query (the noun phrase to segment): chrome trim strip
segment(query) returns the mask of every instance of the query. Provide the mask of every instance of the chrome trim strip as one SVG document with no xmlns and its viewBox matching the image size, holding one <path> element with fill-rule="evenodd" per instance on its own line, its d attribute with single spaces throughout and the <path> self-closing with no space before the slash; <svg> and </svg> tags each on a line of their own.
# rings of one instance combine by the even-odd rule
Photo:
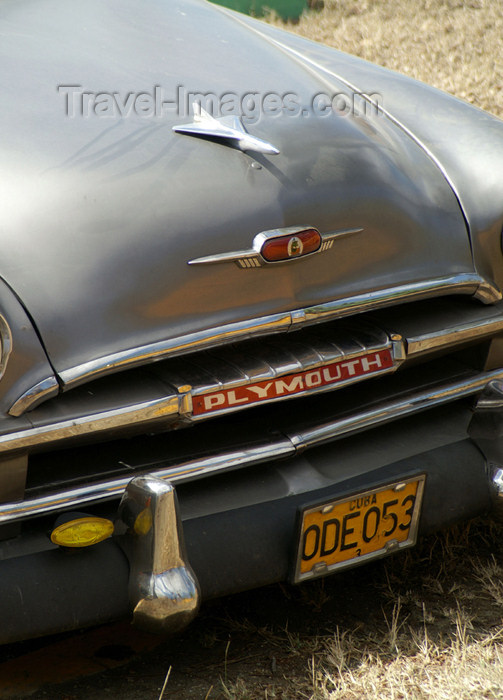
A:
<svg viewBox="0 0 503 700">
<path fill-rule="evenodd" d="M 300 434 L 289 436 L 295 446 L 299 449 L 317 446 L 340 437 L 349 435 L 427 409 L 439 406 L 449 402 L 473 395 L 483 390 L 490 381 L 497 379 L 503 379 L 503 369 L 483 373 L 467 379 L 450 382 L 430 390 L 415 392 L 407 398 L 385 402 L 378 406 L 364 411 L 356 415 L 351 415 L 305 431 Z"/>
<path fill-rule="evenodd" d="M 333 246 L 334 241 L 339 238 L 363 232 L 365 228 L 361 227 L 346 229 L 342 229 L 331 232 L 324 233 L 320 234 L 322 238 L 322 244 L 318 252 L 323 252 L 329 249 Z"/>
<path fill-rule="evenodd" d="M 105 431 L 125 426 L 152 421 L 170 416 L 180 417 L 180 396 L 169 396 L 121 408 L 62 421 L 7 434 L 0 435 L 0 454 L 19 449 L 26 449 L 34 446 L 57 441 L 63 439 Z"/>
<path fill-rule="evenodd" d="M 335 239 L 362 232 L 363 228 L 342 229 L 325 233 L 321 233 L 313 226 L 306 225 L 277 229 L 261 232 L 254 237 L 251 249 L 229 252 L 197 258 L 189 261 L 187 265 L 213 264 L 227 262 L 234 262 L 241 268 L 260 267 L 264 265 L 275 265 L 287 263 L 299 259 L 309 257 L 328 250 L 332 247 Z M 301 233 L 309 229 L 317 230 L 321 237 L 321 246 L 313 252 L 278 261 L 268 261 L 262 256 L 261 251 L 265 242 L 271 239 Z"/>
<path fill-rule="evenodd" d="M 71 489 L 65 489 L 55 493 L 15 503 L 0 504 L 0 524 L 74 508 L 92 502 L 101 502 L 121 496 L 134 475 L 130 474 L 125 477 L 107 481 L 93 483 Z M 279 438 L 276 442 L 224 453 L 209 457 L 192 460 L 172 467 L 149 471 L 149 475 L 175 483 L 209 475 L 214 472 L 221 472 L 246 466 L 258 464 L 265 461 L 293 456 L 296 450 L 288 438 Z"/>
<path fill-rule="evenodd" d="M 407 336 L 407 357 L 425 353 L 430 350 L 444 348 L 470 341 L 475 339 L 479 340 L 483 338 L 497 333 L 503 330 L 503 317 L 496 319 L 492 318 L 474 323 L 473 322 L 459 325 L 454 328 L 448 328 L 442 331 L 423 334 L 416 336 Z"/>
<path fill-rule="evenodd" d="M 496 380 L 494 380 L 487 385 L 477 401 L 475 412 L 484 411 L 493 411 L 503 409 L 503 382 Z"/>
<path fill-rule="evenodd" d="M 301 451 L 347 435 L 378 426 L 396 419 L 436 407 L 481 392 L 492 380 L 503 380 L 503 368 L 492 372 L 481 373 L 466 379 L 449 382 L 432 389 L 413 392 L 408 397 L 389 401 L 365 410 L 295 434 L 281 436 L 275 443 L 237 450 L 187 462 L 175 466 L 149 471 L 149 475 L 175 483 L 206 476 L 210 474 L 253 465 L 270 460 L 292 456 Z M 0 524 L 77 507 L 93 502 L 102 502 L 122 495 L 132 476 L 125 477 L 102 482 L 98 482 L 71 489 L 63 489 L 55 493 L 15 503 L 0 504 Z"/>
<path fill-rule="evenodd" d="M 407 359 L 407 351 L 403 336 L 397 333 L 393 333 L 391 336 L 392 348 L 394 360 L 397 362 L 401 362 Z"/>
<path fill-rule="evenodd" d="M 290 329 L 291 323 L 290 313 L 286 312 L 240 322 L 233 323 L 185 335 L 102 357 L 63 371 L 58 374 L 64 383 L 66 389 L 94 379 L 105 374 L 140 365 L 171 356 L 184 354 L 214 347 L 223 343 L 228 343 Z"/>
<path fill-rule="evenodd" d="M 500 289 L 493 283 L 483 280 L 479 286 L 475 295 L 475 297 L 485 304 L 490 304 L 495 303 L 502 300 L 503 295 Z"/>
<path fill-rule="evenodd" d="M 26 391 L 17 399 L 8 412 L 12 416 L 17 417 L 29 410 L 33 408 L 39 403 L 56 395 L 59 389 L 59 384 L 53 375 L 42 380 Z"/>
<path fill-rule="evenodd" d="M 344 317 L 357 313 L 374 310 L 388 305 L 423 299 L 433 295 L 437 296 L 452 294 L 473 294 L 477 299 L 480 286 L 483 281 L 478 274 L 463 273 L 452 277 L 439 278 L 425 282 L 412 283 L 389 289 L 366 293 L 349 298 L 333 301 L 292 312 L 293 323 L 314 323 L 331 319 Z M 495 288 L 493 302 L 501 300 L 501 293 Z"/>
<path fill-rule="evenodd" d="M 252 249 L 248 249 L 206 256 L 187 261 L 187 265 L 215 264 L 214 263 L 232 262 L 236 263 L 241 267 L 250 267 L 241 263 L 250 260 L 254 262 L 254 266 L 261 266 L 264 261 L 252 247 Z"/>
<path fill-rule="evenodd" d="M 472 295 L 487 304 L 501 300 L 501 292 L 475 273 L 460 273 L 460 274 L 373 291 L 305 308 L 224 325 L 171 339 L 165 340 L 102 357 L 62 371 L 59 375 L 66 388 L 70 388 L 103 375 L 168 357 L 210 348 L 219 345 L 271 333 L 290 330 L 294 325 L 310 324 L 373 310 L 406 301 L 414 301 L 434 296 L 453 294 L 463 294 Z"/>
<path fill-rule="evenodd" d="M 5 318 L 0 313 L 0 379 L 3 378 L 9 357 L 12 351 L 12 346 L 13 342 L 11 330 Z"/>
</svg>

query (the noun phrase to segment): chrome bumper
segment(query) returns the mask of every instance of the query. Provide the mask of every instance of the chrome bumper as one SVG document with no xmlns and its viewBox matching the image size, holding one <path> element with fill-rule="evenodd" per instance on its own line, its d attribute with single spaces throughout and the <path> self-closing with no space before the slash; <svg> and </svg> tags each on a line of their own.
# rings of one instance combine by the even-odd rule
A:
<svg viewBox="0 0 503 700">
<path fill-rule="evenodd" d="M 140 476 L 131 480 L 126 488 L 119 507 L 116 530 L 119 534 L 119 541 L 130 562 L 129 596 L 133 609 L 133 622 L 139 626 L 158 633 L 173 633 L 185 627 L 196 616 L 200 603 L 200 591 L 197 579 L 188 562 L 184 543 L 183 532 L 174 488 L 170 483 L 151 476 Z"/>
<path fill-rule="evenodd" d="M 427 474 L 420 526 L 421 535 L 486 512 L 494 505 L 497 487 L 490 488 L 490 468 L 503 465 L 503 459 L 491 458 L 467 436 L 468 425 L 473 416 L 468 402 L 458 402 L 446 408 L 438 407 L 392 423 L 383 431 L 379 426 L 363 440 L 360 435 L 346 436 L 343 442 L 328 441 L 315 451 L 307 450 L 286 460 L 270 460 L 251 469 L 230 470 L 223 479 L 198 479 L 180 484 L 179 495 L 183 526 L 182 530 L 171 476 L 160 480 L 148 474 L 123 484 L 123 502 L 95 503 L 97 512 L 117 521 L 116 537 L 72 552 L 53 546 L 46 536 L 51 514 L 45 514 L 45 521 L 27 520 L 22 536 L 2 543 L 4 560 L 0 562 L 0 644 L 79 627 L 99 624 L 134 613 L 135 621 L 151 630 L 173 632 L 189 623 L 197 612 L 200 593 L 205 600 L 289 579 L 292 567 L 292 548 L 295 544 L 299 509 L 423 473 Z M 486 433 L 491 420 L 497 427 L 498 411 L 489 410 L 478 430 Z M 497 447 L 503 440 L 488 435 L 487 444 Z"/>
<path fill-rule="evenodd" d="M 168 481 L 152 475 L 144 475 L 132 479 L 126 486 L 118 511 L 116 526 L 116 536 L 129 561 L 130 566 L 129 589 L 129 598 L 133 611 L 133 620 L 135 624 L 151 631 L 162 633 L 173 633 L 187 626 L 197 614 L 201 597 L 199 583 L 189 563 L 185 548 L 183 530 L 174 486 Z M 497 379 L 488 383 L 479 398 L 470 424 L 469 433 L 486 455 L 486 473 L 489 478 L 494 505 L 503 510 L 503 450 L 503 380 Z M 462 393 L 471 393 L 464 386 Z M 497 451 L 490 455 L 492 449 Z"/>
</svg>

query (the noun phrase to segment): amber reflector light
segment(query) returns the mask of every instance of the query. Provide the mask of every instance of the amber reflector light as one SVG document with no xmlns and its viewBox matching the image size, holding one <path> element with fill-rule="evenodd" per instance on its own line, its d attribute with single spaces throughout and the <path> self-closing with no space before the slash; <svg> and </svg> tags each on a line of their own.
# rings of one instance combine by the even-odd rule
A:
<svg viewBox="0 0 503 700">
<path fill-rule="evenodd" d="M 71 520 L 55 528 L 51 533 L 50 539 L 55 544 L 66 547 L 84 547 L 96 544 L 106 539 L 112 535 L 114 530 L 114 524 L 108 519 L 96 517 L 83 517 L 77 519 Z"/>
<path fill-rule="evenodd" d="M 298 233 L 281 236 L 267 240 L 262 246 L 261 253 L 264 259 L 270 262 L 280 261 L 302 256 L 316 251 L 320 248 L 321 242 L 321 234 L 315 229 L 307 229 Z"/>
</svg>

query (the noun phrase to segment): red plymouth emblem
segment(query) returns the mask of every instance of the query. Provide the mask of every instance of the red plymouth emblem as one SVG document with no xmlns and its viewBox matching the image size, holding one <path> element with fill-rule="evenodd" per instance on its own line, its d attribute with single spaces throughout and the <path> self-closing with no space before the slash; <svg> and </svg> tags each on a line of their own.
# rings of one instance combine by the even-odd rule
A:
<svg viewBox="0 0 503 700">
<path fill-rule="evenodd" d="M 393 359 L 391 350 L 386 348 L 378 351 L 366 353 L 353 358 L 331 363 L 318 368 L 287 375 L 273 380 L 259 382 L 229 390 L 215 391 L 204 394 L 193 396 L 193 415 L 200 415 L 240 406 L 244 406 L 312 391 L 319 391 L 321 387 L 340 384 L 356 380 L 357 378 L 376 374 L 393 366 Z"/>
</svg>

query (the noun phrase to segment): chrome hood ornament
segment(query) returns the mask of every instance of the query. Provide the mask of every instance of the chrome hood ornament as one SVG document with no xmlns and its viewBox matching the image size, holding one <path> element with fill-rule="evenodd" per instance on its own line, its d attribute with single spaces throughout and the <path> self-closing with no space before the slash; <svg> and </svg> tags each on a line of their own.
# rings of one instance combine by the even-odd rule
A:
<svg viewBox="0 0 503 700">
<path fill-rule="evenodd" d="M 193 102 L 194 120 L 192 123 L 179 125 L 173 127 L 173 131 L 184 134 L 203 137 L 206 136 L 219 139 L 230 140 L 234 142 L 238 149 L 245 151 L 251 151 L 268 155 L 274 155 L 279 154 L 279 150 L 271 144 L 259 138 L 250 135 L 246 130 L 239 117 L 234 116 L 230 116 L 215 118 L 202 108 L 199 102 Z"/>
</svg>

